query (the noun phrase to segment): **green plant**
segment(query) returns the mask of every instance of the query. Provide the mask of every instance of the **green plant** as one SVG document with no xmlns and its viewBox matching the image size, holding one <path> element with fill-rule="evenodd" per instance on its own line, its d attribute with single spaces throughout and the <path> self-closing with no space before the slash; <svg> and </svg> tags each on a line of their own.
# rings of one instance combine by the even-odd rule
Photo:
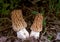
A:
<svg viewBox="0 0 60 42">
<path fill-rule="evenodd" d="M 34 14 L 38 14 L 38 12 L 37 11 L 33 11 L 30 13 Z"/>
<path fill-rule="evenodd" d="M 44 28 L 46 25 L 46 20 L 44 18 L 43 23 Z"/>
<path fill-rule="evenodd" d="M 49 41 L 50 39 L 51 41 L 53 36 L 49 35 L 48 37 Z"/>
<path fill-rule="evenodd" d="M 0 0 L 0 14 L 8 15 L 11 9 L 13 9 L 18 6 L 20 6 L 19 3 L 23 0 Z M 60 12 L 60 0 L 48 0 L 48 3 L 47 2 L 47 0 L 44 0 L 40 2 L 44 2 L 41 4 L 45 3 L 49 4 L 47 5 L 49 6 L 45 8 L 47 9 L 48 7 L 49 9 L 48 8 L 49 12 L 50 13 L 56 12 L 54 13 L 59 14 Z M 41 6 L 41 13 L 44 14 L 45 12 L 44 8 L 45 7 Z M 31 12 L 34 14 L 38 13 L 39 12 L 33 11 Z M 37 6 L 37 8 L 38 8 L 38 7 Z"/>
<path fill-rule="evenodd" d="M 18 6 L 18 4 L 21 0 L 16 1 L 18 0 L 0 0 L 0 14 L 8 15 L 11 9 L 13 9 Z"/>
<path fill-rule="evenodd" d="M 54 13 L 59 14 L 60 12 L 60 0 L 49 0 L 49 13 L 51 13 L 56 12 Z"/>
<path fill-rule="evenodd" d="M 60 12 L 60 0 L 58 0 L 58 4 L 57 2 L 55 9 L 56 11 L 56 14 L 59 14 Z"/>
</svg>

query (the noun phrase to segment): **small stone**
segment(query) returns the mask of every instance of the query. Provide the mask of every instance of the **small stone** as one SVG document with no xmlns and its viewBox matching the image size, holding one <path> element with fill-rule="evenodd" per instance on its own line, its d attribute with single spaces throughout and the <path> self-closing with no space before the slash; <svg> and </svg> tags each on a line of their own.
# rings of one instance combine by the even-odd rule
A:
<svg viewBox="0 0 60 42">
<path fill-rule="evenodd" d="M 3 36 L 1 37 L 0 38 L 0 42 L 5 42 L 7 39 L 8 38 Z"/>
<path fill-rule="evenodd" d="M 57 35 L 56 40 L 60 40 L 60 32 L 58 32 Z"/>
</svg>

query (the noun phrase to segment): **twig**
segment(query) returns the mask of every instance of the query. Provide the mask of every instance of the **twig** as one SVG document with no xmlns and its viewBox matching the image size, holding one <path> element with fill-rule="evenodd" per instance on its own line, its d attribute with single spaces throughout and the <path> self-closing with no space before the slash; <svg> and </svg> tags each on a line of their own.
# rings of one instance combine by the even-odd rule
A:
<svg viewBox="0 0 60 42">
<path fill-rule="evenodd" d="M 13 36 L 7 36 L 7 38 L 16 38 L 17 40 L 17 37 Z"/>
<path fill-rule="evenodd" d="M 10 22 L 12 21 L 8 18 L 0 18 L 0 20 L 5 19 L 9 20 Z"/>
<path fill-rule="evenodd" d="M 5 29 L 0 30 L 0 32 L 4 31 L 12 27 L 13 26 L 11 26 L 6 28 L 2 27 L 3 28 Z"/>
<path fill-rule="evenodd" d="M 31 15 L 32 17 L 32 14 L 24 18 L 26 19 L 30 17 Z"/>
</svg>

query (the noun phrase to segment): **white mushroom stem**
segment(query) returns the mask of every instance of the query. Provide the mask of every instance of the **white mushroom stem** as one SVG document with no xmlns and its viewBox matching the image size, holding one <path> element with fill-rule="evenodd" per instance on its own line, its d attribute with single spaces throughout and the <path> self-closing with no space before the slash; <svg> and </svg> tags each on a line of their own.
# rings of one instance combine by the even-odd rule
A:
<svg viewBox="0 0 60 42">
<path fill-rule="evenodd" d="M 27 25 L 23 18 L 22 11 L 23 10 L 14 10 L 10 13 L 12 14 L 11 19 L 12 17 L 12 24 L 13 30 L 17 32 L 17 37 L 22 39 L 26 39 L 29 35 L 28 31 L 25 29 L 27 26 Z"/>
<path fill-rule="evenodd" d="M 40 38 L 39 37 L 40 32 L 31 31 L 30 37 L 34 37 L 36 39 Z"/>
<path fill-rule="evenodd" d="M 29 37 L 29 34 L 25 28 L 17 32 L 17 37 L 23 39 L 24 40 Z"/>
<path fill-rule="evenodd" d="M 42 30 L 42 28 L 43 16 L 41 14 L 37 14 L 31 27 L 31 31 L 32 29 L 30 36 L 30 37 L 34 36 L 34 38 L 38 39 L 39 38 L 39 34 Z"/>
</svg>

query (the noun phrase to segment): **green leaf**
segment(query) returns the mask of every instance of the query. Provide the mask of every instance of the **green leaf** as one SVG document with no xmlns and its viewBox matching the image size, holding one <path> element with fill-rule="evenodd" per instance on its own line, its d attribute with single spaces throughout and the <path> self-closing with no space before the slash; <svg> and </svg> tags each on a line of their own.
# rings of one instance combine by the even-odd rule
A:
<svg viewBox="0 0 60 42">
<path fill-rule="evenodd" d="M 4 3 L 3 6 L 3 8 L 7 8 L 10 4 Z"/>
<path fill-rule="evenodd" d="M 3 3 L 3 0 L 0 0 L 0 3 Z"/>
<path fill-rule="evenodd" d="M 46 20 L 44 18 L 43 22 L 43 26 L 46 26 Z"/>
<path fill-rule="evenodd" d="M 34 14 L 38 14 L 38 12 L 37 11 L 33 11 L 30 13 Z"/>
<path fill-rule="evenodd" d="M 2 14 L 7 15 L 8 15 L 9 11 L 9 10 L 4 9 L 0 10 L 2 11 Z"/>
<path fill-rule="evenodd" d="M 45 12 L 44 7 L 41 7 L 41 12 L 43 16 Z"/>
<path fill-rule="evenodd" d="M 10 6 L 10 9 L 13 9 L 14 8 L 12 3 Z"/>
<path fill-rule="evenodd" d="M 51 40 L 53 36 L 49 35 L 48 38 L 50 40 Z"/>
</svg>

